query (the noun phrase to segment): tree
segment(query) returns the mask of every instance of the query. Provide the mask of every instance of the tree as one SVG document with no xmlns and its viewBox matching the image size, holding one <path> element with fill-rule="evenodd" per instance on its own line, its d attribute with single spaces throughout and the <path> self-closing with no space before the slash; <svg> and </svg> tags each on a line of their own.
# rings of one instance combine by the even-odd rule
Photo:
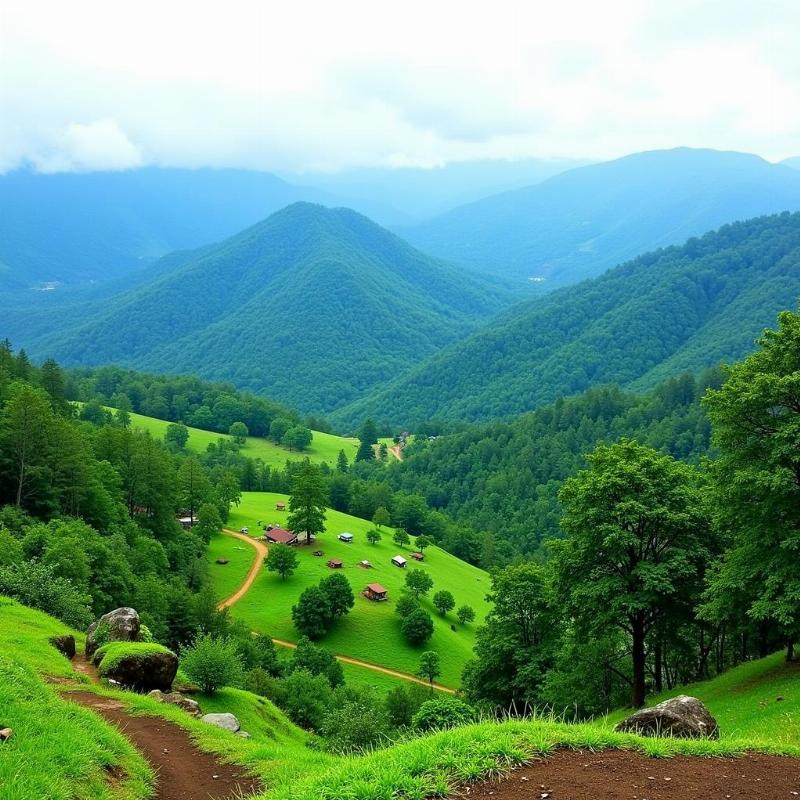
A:
<svg viewBox="0 0 800 800">
<path fill-rule="evenodd" d="M 344 574 L 337 572 L 320 581 L 319 587 L 326 595 L 328 599 L 328 610 L 332 621 L 347 614 L 354 605 L 355 599 L 350 583 Z"/>
<path fill-rule="evenodd" d="M 403 528 L 399 528 L 394 531 L 393 538 L 394 543 L 401 547 L 406 547 L 410 542 L 410 538 L 407 532 Z"/>
<path fill-rule="evenodd" d="M 338 453 L 337 460 L 337 471 L 341 473 L 347 473 L 349 469 L 349 463 L 345 452 L 342 448 Z"/>
<path fill-rule="evenodd" d="M 306 449 L 311 443 L 313 436 L 311 430 L 302 426 L 293 426 L 287 430 L 282 439 L 282 444 L 289 449 L 301 451 Z"/>
<path fill-rule="evenodd" d="M 180 422 L 177 422 L 168 424 L 164 436 L 164 440 L 167 445 L 171 445 L 177 450 L 183 450 L 187 443 L 189 436 L 189 431 L 186 425 Z"/>
<path fill-rule="evenodd" d="M 324 479 L 319 468 L 311 464 L 309 460 L 305 459 L 299 468 L 294 478 L 289 504 L 290 513 L 288 517 L 287 524 L 292 531 L 305 533 L 307 545 L 313 537 L 321 533 L 325 530 L 327 492 Z"/>
<path fill-rule="evenodd" d="M 372 420 L 368 419 L 362 426 L 359 432 L 358 436 L 360 444 L 355 459 L 357 461 L 368 460 L 366 461 L 374 460 L 375 454 L 373 445 L 377 444 L 377 430 L 375 425 Z"/>
<path fill-rule="evenodd" d="M 446 616 L 447 613 L 455 607 L 455 600 L 451 592 L 447 590 L 440 590 L 434 594 L 432 601 L 435 606 L 442 616 Z"/>
<path fill-rule="evenodd" d="M 366 534 L 366 538 L 370 544 L 375 545 L 382 539 L 382 534 L 377 528 L 373 528 L 368 530 Z"/>
<path fill-rule="evenodd" d="M 470 606 L 465 604 L 457 609 L 456 614 L 459 623 L 463 625 L 473 622 L 476 616 L 474 609 Z"/>
<path fill-rule="evenodd" d="M 213 503 L 204 503 L 200 508 L 198 512 L 198 521 L 193 531 L 207 544 L 211 541 L 211 538 L 222 530 L 223 524 L 221 517 L 217 508 Z"/>
<path fill-rule="evenodd" d="M 66 407 L 64 378 L 62 370 L 51 357 L 42 363 L 40 370 L 40 384 L 50 397 L 52 405 L 55 410 L 61 410 Z"/>
<path fill-rule="evenodd" d="M 236 421 L 231 424 L 228 433 L 238 445 L 244 445 L 249 434 L 249 431 L 246 424 L 240 421 Z"/>
<path fill-rule="evenodd" d="M 404 591 L 396 602 L 395 607 L 396 613 L 402 617 L 405 617 L 420 607 L 419 600 L 413 595 Z"/>
<path fill-rule="evenodd" d="M 562 599 L 577 625 L 590 636 L 606 636 L 610 626 L 619 628 L 630 638 L 632 666 L 632 704 L 638 708 L 644 704 L 646 689 L 646 641 L 649 633 L 663 620 L 680 615 L 680 607 L 701 579 L 710 554 L 707 548 L 709 530 L 696 470 L 648 447 L 624 439 L 617 444 L 598 447 L 587 459 L 590 467 L 566 481 L 559 495 L 563 506 L 562 526 L 567 538 L 555 544 L 555 568 Z"/>
<path fill-rule="evenodd" d="M 431 699 L 422 704 L 412 719 L 412 728 L 420 731 L 433 730 L 441 730 L 468 724 L 474 720 L 474 710 L 465 702 L 455 697 L 442 697 Z"/>
<path fill-rule="evenodd" d="M 423 552 L 428 547 L 434 543 L 431 538 L 423 534 L 416 537 L 415 542 L 416 547 L 419 552 Z"/>
<path fill-rule="evenodd" d="M 277 443 L 281 443 L 285 434 L 294 424 L 292 420 L 284 417 L 277 417 L 271 422 L 269 430 L 269 437 Z"/>
<path fill-rule="evenodd" d="M 417 608 L 406 616 L 401 623 L 401 630 L 408 642 L 415 646 L 423 643 L 429 639 L 433 633 L 433 621 L 430 615 L 426 611 L 421 608 Z"/>
<path fill-rule="evenodd" d="M 301 594 L 296 605 L 292 606 L 292 618 L 295 626 L 300 633 L 312 640 L 317 640 L 323 637 L 328 630 L 332 619 L 331 610 L 329 604 L 329 598 L 326 592 L 318 586 L 312 586 L 305 589 Z"/>
<path fill-rule="evenodd" d="M 280 704 L 291 720 L 302 727 L 317 729 L 321 726 L 325 716 L 331 704 L 332 694 L 330 683 L 324 675 L 315 675 L 304 669 L 299 669 L 294 671 L 281 681 Z"/>
<path fill-rule="evenodd" d="M 379 459 L 382 461 L 386 461 L 388 454 L 388 450 L 387 446 L 385 442 L 381 442 L 378 449 Z"/>
<path fill-rule="evenodd" d="M 713 426 L 713 437 L 720 454 L 712 469 L 712 491 L 718 526 L 732 535 L 731 546 L 712 575 L 703 614 L 723 622 L 733 617 L 779 627 L 786 646 L 787 658 L 793 657 L 794 643 L 800 632 L 800 573 L 797 568 L 800 545 L 800 314 L 786 311 L 778 315 L 778 330 L 767 330 L 759 341 L 759 349 L 730 369 L 722 388 L 708 391 L 703 402 Z"/>
<path fill-rule="evenodd" d="M 405 576 L 405 588 L 417 599 L 427 594 L 433 586 L 433 580 L 428 573 L 424 570 L 416 568 L 408 571 Z"/>
<path fill-rule="evenodd" d="M 376 528 L 380 529 L 385 526 L 389 525 L 392 520 L 388 511 L 385 507 L 381 506 L 376 509 L 372 517 L 372 521 Z"/>
<path fill-rule="evenodd" d="M 295 572 L 299 562 L 298 556 L 295 550 L 287 544 L 278 543 L 269 547 L 269 551 L 264 563 L 267 570 L 279 574 L 282 580 L 284 580 Z"/>
<path fill-rule="evenodd" d="M 182 464 L 178 471 L 178 499 L 182 507 L 189 512 L 190 519 L 193 525 L 198 508 L 211 497 L 211 485 L 201 464 L 195 457 L 189 457 Z"/>
<path fill-rule="evenodd" d="M 292 653 L 291 666 L 292 670 L 303 669 L 314 675 L 324 675 L 328 680 L 331 687 L 336 688 L 344 683 L 344 675 L 342 665 L 335 656 L 326 650 L 313 644 L 306 636 L 299 638 L 297 646 Z"/>
<path fill-rule="evenodd" d="M 190 678 L 197 683 L 206 694 L 214 694 L 218 688 L 236 683 L 241 677 L 243 672 L 241 658 L 235 641 L 225 638 L 215 638 L 206 634 L 201 634 L 190 647 L 184 649 L 181 654 L 181 666 Z"/>
<path fill-rule="evenodd" d="M 421 654 L 417 675 L 428 680 L 430 685 L 431 693 L 433 690 L 433 682 L 441 673 L 441 667 L 439 654 L 435 651 L 426 651 Z"/>
</svg>

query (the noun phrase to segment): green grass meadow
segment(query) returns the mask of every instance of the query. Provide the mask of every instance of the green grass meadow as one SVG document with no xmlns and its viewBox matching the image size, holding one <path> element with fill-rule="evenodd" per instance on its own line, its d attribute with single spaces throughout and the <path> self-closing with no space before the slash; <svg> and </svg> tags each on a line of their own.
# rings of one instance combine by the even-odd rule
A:
<svg viewBox="0 0 800 800">
<path fill-rule="evenodd" d="M 326 463 L 335 465 L 340 450 L 344 450 L 350 462 L 354 460 L 358 445 L 358 439 L 340 437 L 335 435 L 313 430 L 313 438 L 309 448 L 303 452 L 293 451 L 262 438 L 249 437 L 240 451 L 243 456 L 261 459 L 263 463 L 271 467 L 283 467 L 287 459 L 292 460 L 300 460 L 307 457 L 314 463 Z M 189 427 L 189 438 L 187 442 L 187 449 L 200 453 L 205 451 L 209 444 L 216 443 L 220 438 L 231 439 L 228 435 Z M 150 432 L 154 438 L 162 439 L 170 422 L 133 413 L 130 414 L 132 426 Z"/>
<path fill-rule="evenodd" d="M 365 535 L 372 523 L 329 509 L 326 531 L 312 547 L 297 546 L 300 563 L 294 575 L 284 581 L 277 575 L 263 570 L 248 594 L 231 609 L 231 614 L 245 622 L 258 632 L 289 641 L 297 641 L 298 635 L 291 620 L 291 608 L 303 590 L 332 573 L 325 563 L 331 558 L 339 558 L 356 597 L 355 606 L 320 643 L 330 651 L 408 673 L 416 673 L 421 652 L 432 649 L 438 652 L 442 663 L 440 683 L 453 688 L 458 687 L 463 666 L 472 654 L 475 630 L 490 609 L 485 597 L 490 585 L 487 573 L 456 558 L 437 547 L 427 548 L 423 564 L 410 561 L 406 571 L 391 564 L 391 558 L 398 553 L 408 558 L 411 549 L 400 549 L 392 541 L 392 531 L 386 528 L 381 543 L 370 545 Z M 433 577 L 434 585 L 429 597 L 421 602 L 434 618 L 434 634 L 426 644 L 418 648 L 408 645 L 400 630 L 400 618 L 394 610 L 395 602 L 400 595 L 407 570 L 417 567 L 423 569 Z M 253 557 L 252 551 L 246 567 L 242 562 L 243 554 L 239 548 L 248 546 L 230 537 L 215 537 L 210 548 L 210 566 L 220 600 L 229 596 L 243 578 Z M 276 502 L 288 502 L 287 496 L 273 493 L 243 493 L 241 504 L 233 509 L 228 526 L 235 529 L 248 527 L 253 535 L 259 534 L 257 522 L 286 526 L 287 512 L 276 511 Z M 444 618 L 433 608 L 430 597 L 438 589 L 450 589 L 458 605 L 469 604 L 477 611 L 477 621 L 467 626 L 457 625 L 453 611 Z M 360 593 L 367 583 L 379 582 L 389 591 L 389 600 L 379 603 L 366 600 Z M 354 534 L 354 541 L 348 544 L 338 541 L 337 535 L 345 530 Z M 364 569 L 357 565 L 364 558 L 373 564 L 373 569 Z M 222 556 L 231 562 L 223 567 L 214 562 Z M 311 555 L 318 548 L 325 552 L 322 558 Z"/>
</svg>

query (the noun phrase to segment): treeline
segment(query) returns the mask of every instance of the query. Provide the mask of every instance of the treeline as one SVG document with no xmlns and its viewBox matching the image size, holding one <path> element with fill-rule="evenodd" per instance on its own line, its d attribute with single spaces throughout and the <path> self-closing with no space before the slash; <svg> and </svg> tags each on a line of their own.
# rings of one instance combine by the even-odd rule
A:
<svg viewBox="0 0 800 800">
<path fill-rule="evenodd" d="M 192 376 L 174 376 L 149 374 L 124 369 L 114 366 L 70 369 L 66 374 L 65 394 L 67 399 L 84 402 L 93 401 L 119 409 L 207 430 L 227 434 L 234 423 L 243 423 L 251 436 L 270 437 L 279 441 L 289 428 L 301 426 L 329 432 L 330 427 L 326 420 L 320 417 L 301 418 L 297 412 L 277 402 L 245 392 L 241 392 L 229 383 L 211 383 Z"/>
<path fill-rule="evenodd" d="M 219 529 L 240 492 L 237 474 L 218 465 L 208 467 L 186 453 L 174 452 L 148 434 L 125 426 L 124 419 L 100 426 L 76 418 L 74 408 L 67 400 L 68 377 L 53 360 L 35 368 L 22 350 L 14 355 L 7 341 L 0 346 L 0 594 L 8 594 L 80 628 L 112 608 L 125 605 L 135 606 L 156 639 L 175 648 L 191 640 L 214 610 L 214 599 L 206 572 L 204 551 L 211 534 Z M 180 513 L 192 516 L 198 523 L 190 530 L 183 530 L 175 519 Z"/>
<path fill-rule="evenodd" d="M 597 447 L 587 458 L 587 466 L 565 481 L 559 492 L 562 538 L 549 542 L 546 563 L 519 563 L 493 573 L 490 597 L 494 606 L 477 636 L 476 657 L 464 670 L 463 685 L 467 698 L 493 706 L 546 704 L 581 715 L 599 713 L 628 701 L 642 706 L 648 693 L 711 676 L 740 661 L 785 647 L 787 660 L 794 658 L 794 644 L 800 634 L 800 578 L 796 559 L 800 539 L 800 315 L 783 312 L 777 331 L 767 331 L 757 352 L 728 370 L 724 384 L 707 390 L 701 402 L 712 424 L 715 457 L 694 465 L 627 438 Z"/>
</svg>

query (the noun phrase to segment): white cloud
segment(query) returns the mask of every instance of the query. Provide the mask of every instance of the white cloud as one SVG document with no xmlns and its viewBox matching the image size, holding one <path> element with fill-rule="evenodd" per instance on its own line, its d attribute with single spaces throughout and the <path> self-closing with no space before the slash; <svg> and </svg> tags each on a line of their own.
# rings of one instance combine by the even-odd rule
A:
<svg viewBox="0 0 800 800">
<path fill-rule="evenodd" d="M 29 163 L 42 170 L 122 169 L 140 164 L 243 166 L 284 171 L 382 164 L 432 164 L 474 158 L 558 157 L 607 158 L 637 150 L 684 145 L 746 150 L 775 159 L 800 153 L 800 6 L 793 0 L 725 0 L 616 0 L 603 4 L 588 0 L 493 0 L 492 4 L 412 0 L 400 5 L 382 0 L 266 2 L 231 0 L 224 5 L 178 0 L 121 5 L 93 0 L 67 4 L 54 0 L 0 0 L 0 171 Z"/>
</svg>

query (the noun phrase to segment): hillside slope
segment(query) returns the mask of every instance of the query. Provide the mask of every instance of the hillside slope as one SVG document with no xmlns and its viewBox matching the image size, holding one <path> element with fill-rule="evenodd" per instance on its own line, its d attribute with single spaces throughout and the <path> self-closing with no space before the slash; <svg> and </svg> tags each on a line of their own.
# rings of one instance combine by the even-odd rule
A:
<svg viewBox="0 0 800 800">
<path fill-rule="evenodd" d="M 775 165 L 749 154 L 680 148 L 675 150 L 638 153 L 613 161 L 582 167 L 556 176 L 540 184 L 490 197 L 454 210 L 402 233 L 408 240 L 425 252 L 484 271 L 522 280 L 537 279 L 545 289 L 572 284 L 649 250 L 678 243 L 729 222 L 800 208 L 800 174 L 784 165 Z"/>
<path fill-rule="evenodd" d="M 386 387 L 333 416 L 341 423 L 370 416 L 406 425 L 432 418 L 468 420 L 489 419 L 523 412 L 596 384 L 613 383 L 647 389 L 671 374 L 700 369 L 743 356 L 779 310 L 795 306 L 800 290 L 800 214 L 786 213 L 727 226 L 683 245 L 651 253 L 611 270 L 602 277 L 517 306 L 465 340 L 453 345 Z"/>
<path fill-rule="evenodd" d="M 356 212 L 297 203 L 215 247 L 188 254 L 165 273 L 155 264 L 157 278 L 103 302 L 103 309 L 78 322 L 65 310 L 66 329 L 28 339 L 24 332 L 6 331 L 35 355 L 54 355 L 67 365 L 113 362 L 163 372 L 185 371 L 235 383 L 238 387 L 264 393 L 306 411 L 324 412 L 343 405 L 466 333 L 510 301 L 510 293 L 489 281 L 428 258 Z"/>
<path fill-rule="evenodd" d="M 314 188 L 295 186 L 268 173 L 229 169 L 162 169 L 153 167 L 122 172 L 40 174 L 20 170 L 0 177 L 0 289 L 28 288 L 46 282 L 76 283 L 103 280 L 133 271 L 173 250 L 198 246 L 223 239 L 298 199 L 329 203 L 333 198 Z"/>
</svg>

